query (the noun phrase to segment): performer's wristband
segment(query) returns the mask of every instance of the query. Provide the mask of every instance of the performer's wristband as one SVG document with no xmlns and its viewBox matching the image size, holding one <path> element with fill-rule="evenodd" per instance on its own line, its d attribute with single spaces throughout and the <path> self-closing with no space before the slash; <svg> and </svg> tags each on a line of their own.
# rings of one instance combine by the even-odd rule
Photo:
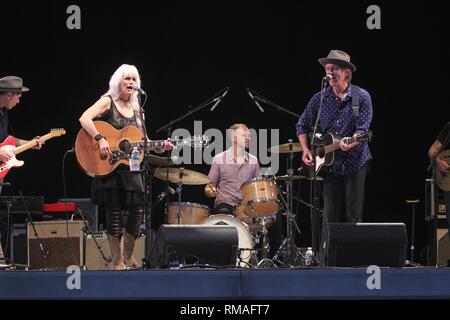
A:
<svg viewBox="0 0 450 320">
<path fill-rule="evenodd" d="M 95 139 L 97 142 L 104 138 L 100 133 L 96 135 L 95 138 Z"/>
</svg>

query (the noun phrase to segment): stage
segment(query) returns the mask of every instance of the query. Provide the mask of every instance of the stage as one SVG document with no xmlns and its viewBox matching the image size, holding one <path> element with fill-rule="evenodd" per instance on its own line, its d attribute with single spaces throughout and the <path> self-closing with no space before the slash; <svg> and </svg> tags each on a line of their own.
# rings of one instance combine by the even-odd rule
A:
<svg viewBox="0 0 450 320">
<path fill-rule="evenodd" d="M 272 269 L 245 269 L 202 270 L 198 269 L 122 271 L 82 271 L 78 274 L 71 271 L 0 271 L 0 299 L 123 299 L 202 300 L 278 300 L 363 299 L 450 299 L 450 268 L 414 267 L 369 269 L 363 268 L 354 268 L 302 267 L 304 268 Z"/>
</svg>

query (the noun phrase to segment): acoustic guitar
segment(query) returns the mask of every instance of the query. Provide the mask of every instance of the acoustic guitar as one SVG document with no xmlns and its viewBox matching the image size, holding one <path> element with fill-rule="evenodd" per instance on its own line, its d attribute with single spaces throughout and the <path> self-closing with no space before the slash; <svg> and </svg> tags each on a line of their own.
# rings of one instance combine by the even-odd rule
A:
<svg viewBox="0 0 450 320">
<path fill-rule="evenodd" d="M 324 166 L 330 166 L 334 163 L 335 159 L 335 151 L 341 148 L 339 146 L 341 138 L 330 133 L 329 133 L 320 138 L 316 137 L 315 141 L 315 145 L 311 151 L 313 157 L 315 157 L 316 169 L 316 176 Z M 357 141 L 360 142 L 370 142 L 373 138 L 373 133 L 369 131 L 363 134 L 352 137 L 347 139 L 347 143 L 350 144 Z M 308 178 L 313 178 L 314 174 L 313 166 L 309 166 L 302 162 L 302 175 Z"/>
<path fill-rule="evenodd" d="M 105 137 L 109 144 L 112 154 L 102 160 L 98 142 L 92 137 L 82 128 L 77 135 L 75 146 L 76 158 L 82 170 L 89 176 L 104 176 L 109 174 L 115 170 L 120 164 L 129 165 L 129 158 L 134 147 L 137 147 L 140 152 L 140 161 L 142 161 L 144 156 L 144 143 L 140 129 L 136 127 L 128 127 L 118 130 L 105 121 L 94 121 L 94 125 L 100 134 Z M 207 146 L 209 142 L 207 136 L 196 136 L 187 138 L 170 140 L 175 147 L 184 146 L 189 146 L 197 148 L 201 148 Z M 150 140 L 147 145 L 148 149 L 153 151 L 164 150 L 165 140 Z"/>
</svg>

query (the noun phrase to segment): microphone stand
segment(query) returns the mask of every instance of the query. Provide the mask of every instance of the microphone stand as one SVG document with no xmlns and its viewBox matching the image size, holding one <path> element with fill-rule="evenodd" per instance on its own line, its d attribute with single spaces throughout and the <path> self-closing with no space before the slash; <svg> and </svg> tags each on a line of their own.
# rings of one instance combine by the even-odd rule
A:
<svg viewBox="0 0 450 320">
<path fill-rule="evenodd" d="M 143 181 L 144 187 L 144 214 L 143 218 L 145 223 L 146 236 L 144 249 L 145 253 L 145 257 L 147 257 L 149 253 L 150 247 L 152 240 L 151 218 L 152 200 L 152 196 L 151 181 L 153 173 L 150 168 L 149 163 L 150 154 L 148 132 L 146 127 L 145 118 L 145 112 L 144 107 L 147 100 L 147 95 L 142 91 L 138 91 L 139 113 L 139 119 L 141 123 L 141 128 L 143 136 L 143 146 L 144 154 L 143 165 L 141 171 L 141 176 Z M 141 94 L 144 98 L 143 104 L 141 101 Z"/>
<path fill-rule="evenodd" d="M 212 97 L 203 102 L 199 105 L 193 108 L 189 108 L 188 112 L 164 125 L 156 130 L 155 133 L 158 133 L 162 131 L 167 131 L 167 137 L 170 138 L 171 137 L 173 125 L 177 123 L 191 115 L 214 103 L 214 105 L 211 109 L 212 112 L 216 106 L 220 103 L 226 94 L 229 90 L 229 87 L 227 86 Z M 169 212 L 169 203 L 168 198 L 170 193 L 169 190 L 170 185 L 169 176 L 169 169 L 170 159 L 169 154 L 167 158 L 166 175 L 166 216 Z M 145 265 L 150 266 L 149 260 L 150 254 L 150 247 L 151 243 L 146 239 L 145 261 Z M 181 200 L 181 193 L 180 191 L 178 202 L 182 201 Z M 178 212 L 179 210 L 179 204 L 178 206 Z M 177 187 L 177 191 L 179 190 Z"/>
<path fill-rule="evenodd" d="M 320 225 L 318 225 L 320 215 L 318 214 L 321 212 L 316 209 L 319 208 L 318 183 L 316 171 L 316 156 L 314 151 L 315 147 L 315 138 L 319 121 L 321 116 L 322 109 L 323 103 L 324 93 L 327 83 L 326 78 L 322 78 L 320 99 L 318 112 L 316 118 L 311 138 L 309 142 L 310 148 L 313 152 L 312 151 L 313 165 L 313 171 L 312 190 L 313 200 L 312 205 L 310 209 L 311 220 L 312 246 L 314 252 L 316 253 L 319 251 L 321 234 Z M 313 256 L 318 257 L 318 255 L 316 254 Z M 320 263 L 320 261 L 317 262 Z"/>
<path fill-rule="evenodd" d="M 295 215 L 293 212 L 293 180 L 289 178 L 286 182 L 287 197 L 287 201 L 285 201 L 277 184 L 278 192 L 279 192 L 286 212 L 286 224 L 287 232 L 286 236 L 288 240 L 284 243 L 287 247 L 286 251 L 288 256 L 289 264 L 293 266 L 300 263 L 299 256 L 301 256 L 297 247 L 295 238 L 296 236 L 296 231 L 299 235 L 301 232 L 297 224 L 298 206 Z M 301 116 L 263 97 L 249 88 L 247 88 L 251 98 L 256 102 L 256 100 L 273 107 L 279 111 L 282 111 L 295 117 L 298 119 Z M 294 171 L 293 168 L 293 160 L 294 156 L 292 139 L 289 139 L 289 148 L 290 150 L 287 162 L 287 175 L 292 176 Z M 281 252 L 282 247 L 281 245 L 277 252 Z"/>
<path fill-rule="evenodd" d="M 264 98 L 260 95 L 251 89 L 249 88 L 246 89 L 253 94 L 253 97 L 254 99 L 273 107 L 279 111 L 284 111 L 284 112 L 289 114 L 298 118 L 300 117 L 300 115 L 293 112 L 269 100 Z"/>
</svg>

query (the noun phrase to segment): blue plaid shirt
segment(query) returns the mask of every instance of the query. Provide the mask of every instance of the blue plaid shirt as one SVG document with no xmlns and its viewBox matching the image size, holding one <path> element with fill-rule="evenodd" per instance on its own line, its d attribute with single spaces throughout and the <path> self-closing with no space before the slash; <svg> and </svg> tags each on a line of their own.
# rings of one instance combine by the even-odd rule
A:
<svg viewBox="0 0 450 320">
<path fill-rule="evenodd" d="M 352 137 L 355 133 L 359 134 L 367 132 L 369 130 L 373 114 L 371 98 L 368 92 L 360 87 L 359 94 L 359 113 L 357 118 L 353 115 L 351 86 L 349 85 L 347 95 L 343 101 L 338 98 L 330 86 L 324 89 L 323 105 L 317 131 L 323 133 L 331 133 L 336 136 L 345 137 Z M 364 142 L 359 145 L 346 152 L 342 152 L 343 156 L 343 162 L 339 165 L 332 165 L 331 172 L 336 175 L 348 175 L 357 172 L 366 162 L 372 158 L 367 142 Z M 320 102 L 320 92 L 312 97 L 296 125 L 297 136 L 301 134 L 312 134 L 315 121 L 317 115 Z"/>
</svg>

